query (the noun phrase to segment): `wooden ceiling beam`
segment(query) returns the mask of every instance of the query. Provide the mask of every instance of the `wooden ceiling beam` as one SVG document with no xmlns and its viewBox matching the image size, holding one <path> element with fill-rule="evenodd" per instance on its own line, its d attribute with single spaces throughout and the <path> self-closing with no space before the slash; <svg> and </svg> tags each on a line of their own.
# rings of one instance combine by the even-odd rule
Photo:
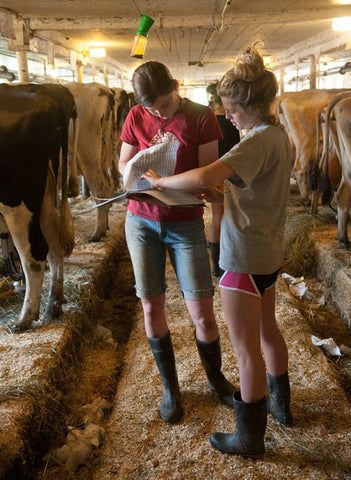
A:
<svg viewBox="0 0 351 480">
<path fill-rule="evenodd" d="M 351 11 L 350 6 L 340 5 L 336 5 L 332 7 L 316 9 L 307 9 L 292 11 L 281 11 L 263 12 L 259 14 L 244 13 L 238 12 L 234 14 L 226 14 L 224 26 L 243 26 L 246 24 L 270 24 L 301 23 L 325 20 L 330 20 L 333 18 L 351 15 Z M 134 16 L 90 18 L 78 17 L 73 18 L 55 17 L 28 18 L 29 24 L 31 30 L 83 30 L 90 29 L 135 30 L 138 25 L 138 18 Z M 221 20 L 219 16 L 215 17 L 206 15 L 172 16 L 163 15 L 162 20 L 162 24 L 163 28 L 200 28 L 221 27 Z M 158 22 L 156 19 L 156 27 Z"/>
</svg>

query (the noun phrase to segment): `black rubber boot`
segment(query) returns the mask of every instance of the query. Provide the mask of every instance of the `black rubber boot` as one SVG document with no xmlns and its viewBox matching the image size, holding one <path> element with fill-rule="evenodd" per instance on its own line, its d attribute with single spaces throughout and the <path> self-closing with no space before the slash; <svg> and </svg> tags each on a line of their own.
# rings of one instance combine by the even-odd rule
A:
<svg viewBox="0 0 351 480">
<path fill-rule="evenodd" d="M 175 364 L 175 360 L 172 342 L 170 334 L 169 332 L 166 336 L 159 338 L 147 338 L 155 359 L 161 378 L 163 386 L 163 397 L 160 406 L 160 415 L 163 420 L 169 423 L 175 423 L 183 416 L 183 410 Z"/>
<path fill-rule="evenodd" d="M 216 277 L 218 277 L 222 276 L 224 272 L 219 266 L 219 262 L 220 244 L 217 242 L 208 242 L 208 247 L 210 251 L 211 263 L 211 267 L 212 275 Z"/>
<path fill-rule="evenodd" d="M 216 432 L 210 436 L 210 441 L 211 445 L 222 452 L 237 455 L 241 455 L 245 457 L 256 458 L 262 457 L 265 451 L 264 438 L 266 430 L 267 421 L 266 398 L 263 398 L 257 402 L 253 403 L 246 403 L 241 400 L 240 392 L 239 391 L 234 394 L 234 408 L 236 416 L 237 427 L 234 434 L 228 434 Z"/>
<path fill-rule="evenodd" d="M 220 343 L 219 338 L 217 340 L 210 342 L 199 341 L 195 336 L 196 343 L 200 358 L 208 379 L 209 387 L 218 394 L 222 402 L 231 407 L 234 407 L 234 400 L 233 396 L 236 389 L 225 377 L 221 371 L 222 364 Z"/>
<path fill-rule="evenodd" d="M 292 414 L 290 408 L 290 387 L 288 373 L 286 372 L 279 376 L 273 376 L 267 373 L 267 383 L 269 396 L 267 399 L 267 410 L 273 417 L 276 420 L 283 425 L 288 426 L 292 426 L 293 422 Z"/>
</svg>

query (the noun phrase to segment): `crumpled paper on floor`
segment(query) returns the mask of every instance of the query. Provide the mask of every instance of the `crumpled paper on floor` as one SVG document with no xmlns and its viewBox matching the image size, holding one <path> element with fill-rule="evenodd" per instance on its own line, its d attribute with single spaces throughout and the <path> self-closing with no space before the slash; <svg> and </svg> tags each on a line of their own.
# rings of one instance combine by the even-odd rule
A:
<svg viewBox="0 0 351 480">
<path fill-rule="evenodd" d="M 313 345 L 317 346 L 322 347 L 332 356 L 341 356 L 345 354 L 351 356 L 351 348 L 346 346 L 342 344 L 339 347 L 336 343 L 333 338 L 321 339 L 319 337 L 312 335 L 311 338 Z"/>
<path fill-rule="evenodd" d="M 303 276 L 297 278 L 287 273 L 283 272 L 281 275 L 283 279 L 288 286 L 290 291 L 294 297 L 300 300 L 304 300 L 309 301 L 309 308 L 315 309 L 319 309 L 320 307 L 325 305 L 325 296 L 318 296 L 314 293 L 309 290 Z"/>
<path fill-rule="evenodd" d="M 66 437 L 65 444 L 59 448 L 53 450 L 49 455 L 59 463 L 64 466 L 66 471 L 71 474 L 74 474 L 78 468 L 92 452 L 92 447 L 98 447 L 103 443 L 105 436 L 105 429 L 96 423 L 102 421 L 106 413 L 111 410 L 112 405 L 104 399 L 99 397 L 94 400 L 91 404 L 84 405 L 81 412 L 84 413 L 83 421 L 79 427 L 68 427 L 69 432 Z"/>
</svg>

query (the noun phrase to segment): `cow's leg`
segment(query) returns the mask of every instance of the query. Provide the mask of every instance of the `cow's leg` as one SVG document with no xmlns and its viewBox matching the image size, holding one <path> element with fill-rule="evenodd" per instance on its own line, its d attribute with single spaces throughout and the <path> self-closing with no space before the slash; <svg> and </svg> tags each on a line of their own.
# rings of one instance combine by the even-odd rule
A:
<svg viewBox="0 0 351 480">
<path fill-rule="evenodd" d="M 349 214 L 351 206 L 351 191 L 350 186 L 346 184 L 344 180 L 343 180 L 340 185 L 336 194 L 338 214 L 338 227 L 337 238 L 341 244 L 342 244 L 347 248 L 349 248 L 350 244 L 348 237 L 348 233 L 347 228 L 348 226 Z"/>
<path fill-rule="evenodd" d="M 313 215 L 317 215 L 318 213 L 318 208 L 320 193 L 319 189 L 312 191 L 311 204 L 310 209 L 310 213 Z"/>
<path fill-rule="evenodd" d="M 106 205 L 97 209 L 97 219 L 95 227 L 95 230 L 92 237 L 91 237 L 90 241 L 95 242 L 96 242 L 100 241 L 102 237 L 106 235 L 106 232 L 108 228 L 108 215 L 109 207 L 110 206 Z"/>
<path fill-rule="evenodd" d="M 62 312 L 62 304 L 64 300 L 63 289 L 63 274 L 64 252 L 59 239 L 60 225 L 60 221 L 58 211 L 55 206 L 55 185 L 53 176 L 50 170 L 48 177 L 46 190 L 42 204 L 40 222 L 43 233 L 49 248 L 47 257 L 50 270 L 50 275 L 49 296 L 45 312 L 45 318 L 52 319 L 59 317 Z"/>
<path fill-rule="evenodd" d="M 39 224 L 39 218 L 36 222 L 36 216 L 26 208 L 23 202 L 20 206 L 11 208 L 6 206 L 2 206 L 1 210 L 18 252 L 24 273 L 26 282 L 26 287 L 25 296 L 21 311 L 15 325 L 15 331 L 23 331 L 29 329 L 33 321 L 38 320 L 39 316 L 40 299 L 45 267 L 47 251 L 47 245 L 40 231 Z"/>
<path fill-rule="evenodd" d="M 101 171 L 97 170 L 96 173 L 96 178 L 94 182 L 87 176 L 87 182 L 90 188 L 91 188 L 92 194 L 95 199 L 104 198 L 108 198 L 111 196 L 111 192 L 110 185 Z M 101 240 L 101 238 L 105 236 L 108 226 L 108 216 L 109 206 L 105 205 L 96 209 L 97 213 L 95 229 L 90 241 L 97 242 Z M 97 205 L 101 201 L 96 200 Z"/>
<path fill-rule="evenodd" d="M 305 206 L 309 206 L 310 204 L 309 191 L 307 184 L 307 177 L 306 172 L 302 171 L 296 171 L 294 172 L 296 181 L 300 195 L 302 199 L 302 201 Z"/>
</svg>

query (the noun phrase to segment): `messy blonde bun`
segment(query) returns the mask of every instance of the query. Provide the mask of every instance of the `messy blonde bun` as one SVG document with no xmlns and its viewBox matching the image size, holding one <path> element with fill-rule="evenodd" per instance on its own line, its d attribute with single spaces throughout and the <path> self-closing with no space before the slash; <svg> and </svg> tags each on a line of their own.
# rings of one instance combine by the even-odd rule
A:
<svg viewBox="0 0 351 480">
<path fill-rule="evenodd" d="M 239 80 L 243 80 L 249 82 L 253 82 L 262 77 L 265 72 L 265 68 L 264 64 L 263 59 L 256 49 L 253 47 L 247 47 L 237 59 L 231 71 L 232 77 Z"/>
<path fill-rule="evenodd" d="M 278 120 L 270 114 L 270 106 L 276 95 L 278 88 L 277 81 L 273 73 L 269 70 L 265 68 L 263 58 L 254 46 L 249 46 L 236 59 L 233 68 L 228 71 L 223 77 L 219 83 L 218 90 L 220 96 L 230 99 L 233 103 L 256 112 L 260 119 L 266 123 L 277 124 Z"/>
</svg>

